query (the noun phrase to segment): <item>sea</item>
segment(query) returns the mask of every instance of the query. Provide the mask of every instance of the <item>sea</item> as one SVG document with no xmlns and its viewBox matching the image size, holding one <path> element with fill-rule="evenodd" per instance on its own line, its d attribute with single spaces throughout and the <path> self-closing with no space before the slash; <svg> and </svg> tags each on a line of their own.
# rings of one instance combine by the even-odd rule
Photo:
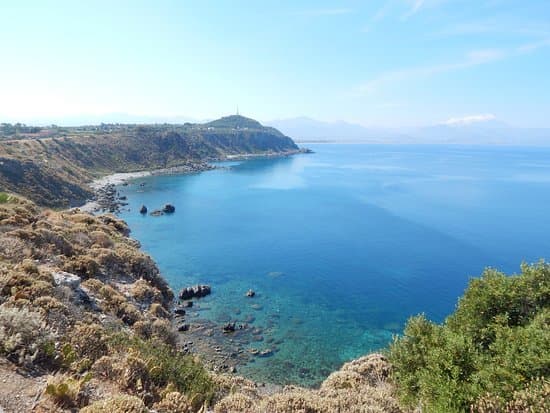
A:
<svg viewBox="0 0 550 413">
<path fill-rule="evenodd" d="M 273 350 L 271 357 L 258 357 L 238 369 L 239 374 L 261 382 L 315 386 L 346 361 L 386 348 L 395 335 L 401 334 L 408 317 L 422 313 L 435 322 L 441 322 L 452 312 L 472 277 L 478 276 L 489 266 L 510 274 L 519 271 L 522 262 L 533 263 L 550 255 L 550 148 L 497 146 L 309 144 L 314 153 L 277 158 L 261 158 L 218 163 L 217 169 L 196 174 L 143 177 L 117 189 L 128 198 L 128 209 L 119 214 L 129 224 L 133 235 L 158 264 L 162 273 L 174 290 L 199 283 L 212 285 L 212 295 L 201 299 L 201 317 L 219 323 L 247 320 L 261 332 L 263 341 L 250 343 L 250 347 Z M 138 214 L 142 203 L 152 210 L 168 203 L 175 205 L 175 213 L 157 217 Z M 252 298 L 244 296 L 250 288 L 257 294 Z"/>
</svg>

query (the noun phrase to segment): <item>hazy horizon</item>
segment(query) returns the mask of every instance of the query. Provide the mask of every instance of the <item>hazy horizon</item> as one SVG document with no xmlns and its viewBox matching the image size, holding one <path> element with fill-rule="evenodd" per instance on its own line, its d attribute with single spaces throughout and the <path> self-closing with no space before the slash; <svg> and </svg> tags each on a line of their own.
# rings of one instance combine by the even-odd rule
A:
<svg viewBox="0 0 550 413">
<path fill-rule="evenodd" d="M 3 46 L 3 75 L 0 79 L 0 122 L 25 122 L 60 123 L 61 119 L 125 114 L 129 117 L 204 120 L 235 113 L 238 107 L 243 115 L 263 121 L 307 117 L 330 123 L 339 120 L 372 127 L 413 127 L 492 119 L 519 127 L 549 127 L 550 99 L 550 4 L 546 1 L 504 1 L 389 0 L 365 2 L 343 1 L 262 2 L 218 2 L 126 1 L 83 4 L 67 1 L 6 1 L 0 7 L 0 36 Z"/>
</svg>

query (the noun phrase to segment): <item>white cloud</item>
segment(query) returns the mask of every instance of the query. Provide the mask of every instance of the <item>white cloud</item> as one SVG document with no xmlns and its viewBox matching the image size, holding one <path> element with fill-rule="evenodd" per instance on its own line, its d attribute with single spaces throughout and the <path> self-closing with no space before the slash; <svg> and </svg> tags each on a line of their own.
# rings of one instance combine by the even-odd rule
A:
<svg viewBox="0 0 550 413">
<path fill-rule="evenodd" d="M 550 46 L 550 38 L 546 38 L 546 39 L 536 42 L 525 44 L 521 46 L 518 48 L 518 52 L 523 53 L 527 53 L 532 52 L 544 47 Z"/>
<path fill-rule="evenodd" d="M 415 79 L 424 78 L 443 73 L 461 70 L 510 58 L 517 57 L 531 53 L 550 46 L 550 37 L 540 41 L 523 44 L 512 48 L 504 49 L 484 49 L 471 51 L 464 55 L 462 59 L 457 61 L 431 65 L 412 67 L 385 72 L 362 84 L 357 87 L 356 92 L 363 95 L 372 93 L 385 86 Z"/>
<path fill-rule="evenodd" d="M 495 61 L 503 58 L 507 55 L 505 51 L 498 49 L 486 49 L 480 50 L 472 51 L 465 55 L 462 59 L 455 62 L 432 65 L 407 68 L 386 72 L 360 85 L 358 89 L 361 94 L 368 94 L 386 85 L 416 78 L 427 77 L 433 75 L 467 68 Z"/>
<path fill-rule="evenodd" d="M 440 124 L 451 126 L 455 126 L 468 125 L 475 123 L 488 121 L 497 119 L 494 114 L 479 114 L 477 115 L 471 115 L 460 117 L 454 117 L 447 120 Z"/>
</svg>

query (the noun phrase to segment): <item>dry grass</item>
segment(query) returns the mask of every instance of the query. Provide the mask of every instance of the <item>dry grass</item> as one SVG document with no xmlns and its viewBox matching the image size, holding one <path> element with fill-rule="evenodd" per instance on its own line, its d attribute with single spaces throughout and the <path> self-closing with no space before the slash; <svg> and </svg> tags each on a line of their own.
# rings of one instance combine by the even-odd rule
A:
<svg viewBox="0 0 550 413">
<path fill-rule="evenodd" d="M 270 396 L 260 397 L 255 388 L 246 383 L 241 386 L 235 383 L 231 393 L 217 403 L 215 409 L 216 413 L 245 412 L 293 413 L 297 412 L 316 413 L 346 412 L 353 413 L 402 413 L 395 397 L 393 386 L 387 381 L 390 370 L 387 360 L 381 354 L 373 354 L 345 364 L 342 369 L 330 375 L 318 390 L 306 389 L 290 386 Z"/>
<path fill-rule="evenodd" d="M 142 400 L 135 396 L 123 395 L 119 395 L 117 396 L 95 402 L 88 406 L 87 406 L 80 410 L 81 413 L 107 413 L 105 412 L 114 413 L 148 413 L 149 411 L 144 404 Z"/>
</svg>

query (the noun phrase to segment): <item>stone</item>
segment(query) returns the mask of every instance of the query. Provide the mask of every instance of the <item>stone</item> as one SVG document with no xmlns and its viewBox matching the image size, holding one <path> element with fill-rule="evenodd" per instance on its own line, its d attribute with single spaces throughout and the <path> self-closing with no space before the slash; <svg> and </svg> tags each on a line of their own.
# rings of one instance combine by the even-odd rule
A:
<svg viewBox="0 0 550 413">
<path fill-rule="evenodd" d="M 268 357 L 273 355 L 273 351 L 270 349 L 267 349 L 260 351 L 259 356 L 262 357 Z"/>
<path fill-rule="evenodd" d="M 188 331 L 190 327 L 189 324 L 183 324 L 178 327 L 178 331 L 183 332 L 184 332 Z"/>
<path fill-rule="evenodd" d="M 208 285 L 195 285 L 195 286 L 183 288 L 179 294 L 179 299 L 183 300 L 187 300 L 193 298 L 200 298 L 205 296 L 211 294 L 211 287 Z"/>
<path fill-rule="evenodd" d="M 52 274 L 55 284 L 59 286 L 65 286 L 69 287 L 74 290 L 80 286 L 81 278 L 77 275 L 63 271 L 53 272 Z"/>
<path fill-rule="evenodd" d="M 175 211 L 175 207 L 171 204 L 165 204 L 162 210 L 165 213 L 174 213 Z"/>
<path fill-rule="evenodd" d="M 174 310 L 174 312 L 177 316 L 178 315 L 182 316 L 186 314 L 186 310 L 184 308 L 180 307 L 176 307 Z"/>
<path fill-rule="evenodd" d="M 229 322 L 223 326 L 223 332 L 226 333 L 234 332 L 236 329 L 236 323 L 234 322 Z"/>
<path fill-rule="evenodd" d="M 152 216 L 160 216 L 164 215 L 164 212 L 160 210 L 155 210 L 149 214 Z"/>
<path fill-rule="evenodd" d="M 139 211 L 141 215 L 142 214 L 147 214 L 148 210 L 146 206 L 144 205 L 142 205 Z"/>
<path fill-rule="evenodd" d="M 246 296 L 251 298 L 255 296 L 255 292 L 251 289 L 249 289 L 246 294 Z"/>
</svg>

